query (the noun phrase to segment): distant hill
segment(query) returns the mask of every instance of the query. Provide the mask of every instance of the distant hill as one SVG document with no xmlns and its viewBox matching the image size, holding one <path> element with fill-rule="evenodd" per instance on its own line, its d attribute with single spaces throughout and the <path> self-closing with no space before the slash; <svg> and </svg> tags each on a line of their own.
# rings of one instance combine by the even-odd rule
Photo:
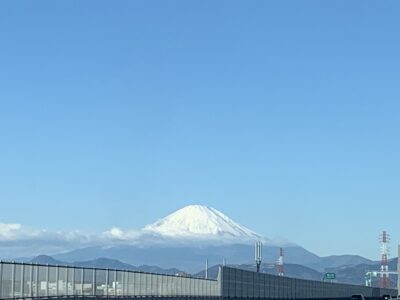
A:
<svg viewBox="0 0 400 300">
<path fill-rule="evenodd" d="M 45 255 L 41 255 L 34 258 L 28 262 L 33 263 L 48 265 L 73 266 L 80 267 L 97 268 L 129 270 L 135 271 L 155 273 L 173 275 L 184 273 L 180 270 L 175 268 L 164 269 L 157 266 L 146 265 L 136 266 L 131 265 L 114 259 L 102 258 L 86 261 L 67 262 L 59 260 L 57 260 L 50 256 Z"/>
<path fill-rule="evenodd" d="M 197 273 L 204 268 L 206 259 L 212 265 L 221 264 L 224 260 L 230 264 L 248 264 L 252 263 L 254 254 L 254 245 L 218 245 L 214 246 L 210 245 L 198 246 L 174 246 L 156 245 L 145 247 L 141 247 L 129 245 L 123 245 L 111 247 L 94 247 L 84 248 L 61 254 L 52 256 L 58 260 L 71 262 L 78 261 L 90 261 L 98 257 L 106 257 L 126 262 L 132 265 L 156 265 L 165 269 L 174 268 L 174 267 L 189 273 Z M 309 264 L 318 264 L 321 258 L 299 246 L 289 246 L 285 248 L 285 259 L 287 263 L 308 265 Z M 272 263 L 277 260 L 279 252 L 279 247 L 273 246 L 264 246 L 264 261 Z"/>
<path fill-rule="evenodd" d="M 197 273 L 204 269 L 206 260 L 212 265 L 217 265 L 225 262 L 232 265 L 252 265 L 254 258 L 254 241 L 263 241 L 263 262 L 273 264 L 277 261 L 280 248 L 284 248 L 285 256 L 285 263 L 289 265 L 300 265 L 321 273 L 333 268 L 351 267 L 364 264 L 373 264 L 372 261 L 356 255 L 346 255 L 321 257 L 295 244 L 285 241 L 273 240 L 263 236 L 238 223 L 216 209 L 200 205 L 189 205 L 170 214 L 152 224 L 146 226 L 133 235 L 121 229 L 116 229 L 105 233 L 106 240 L 111 237 L 110 243 L 94 245 L 89 247 L 75 248 L 71 251 L 52 255 L 53 259 L 64 263 L 94 266 L 106 265 L 111 267 L 116 266 L 123 268 L 131 266 L 142 266 L 141 269 L 150 270 L 162 269 L 168 272 L 179 270 L 189 273 Z M 106 263 L 101 260 L 102 256 L 108 259 Z"/>
<path fill-rule="evenodd" d="M 77 266 L 92 268 L 105 268 L 111 269 L 132 270 L 137 270 L 137 267 L 134 266 L 120 261 L 119 260 L 104 258 L 97 258 L 97 259 L 86 261 L 77 261 L 73 263 L 76 267 Z"/>
<path fill-rule="evenodd" d="M 219 211 L 210 207 L 198 205 L 189 205 L 147 226 L 132 236 L 120 229 L 108 232 L 106 236 L 111 236 L 113 242 L 106 245 L 102 244 L 95 246 L 79 248 L 69 252 L 65 252 L 49 256 L 37 256 L 32 260 L 37 263 L 134 270 L 158 273 L 175 274 L 184 272 L 204 277 L 205 262 L 214 267 L 210 268 L 209 277 L 217 277 L 218 265 L 224 262 L 229 265 L 249 270 L 254 270 L 254 244 L 255 240 L 263 242 L 263 259 L 262 272 L 276 274 L 275 264 L 278 258 L 281 246 L 284 250 L 284 256 L 286 275 L 292 277 L 316 280 L 320 280 L 325 272 L 336 272 L 338 281 L 347 283 L 364 284 L 364 276 L 367 271 L 379 269 L 379 263 L 367 259 L 357 255 L 338 255 L 321 257 L 295 244 L 283 241 L 275 241 L 261 235 L 234 221 Z M 393 259 L 390 263 L 390 270 L 397 270 Z"/>
<path fill-rule="evenodd" d="M 365 274 L 369 271 L 379 270 L 380 264 L 375 262 L 371 264 L 361 264 L 353 266 L 344 266 L 335 268 L 331 268 L 327 271 L 335 273 L 337 277 L 335 282 L 360 285 L 365 285 Z M 296 264 L 285 264 L 285 276 L 304 279 L 320 281 L 323 277 L 325 272 L 320 272 L 308 267 Z M 262 264 L 260 272 L 277 275 L 276 266 L 272 264 Z M 208 273 L 209 278 L 217 279 L 217 278 L 220 265 L 216 265 L 209 268 Z M 245 270 L 255 271 L 255 264 L 242 264 L 240 265 L 229 265 L 229 266 Z M 389 270 L 396 270 L 397 266 L 397 259 L 394 259 L 389 262 Z M 200 277 L 205 277 L 205 272 L 204 270 L 194 275 Z M 396 278 L 391 278 L 392 287 L 396 289 Z M 378 287 L 378 280 L 376 277 L 373 284 Z"/>
<path fill-rule="evenodd" d="M 52 265 L 65 265 L 72 266 L 73 264 L 58 260 L 57 260 L 50 256 L 46 255 L 39 255 L 28 261 L 30 263 L 40 264 L 47 265 L 47 264 Z"/>
<path fill-rule="evenodd" d="M 254 249 L 254 245 L 237 245 L 220 245 L 212 246 L 208 245 L 200 246 L 164 246 L 155 245 L 147 247 L 141 247 L 130 245 L 123 245 L 105 248 L 101 247 L 96 247 L 84 248 L 61 254 L 52 256 L 58 260 L 70 262 L 79 261 L 91 261 L 98 257 L 106 257 L 120 261 L 124 261 L 132 265 L 156 265 L 162 269 L 176 268 L 189 273 L 197 273 L 203 269 L 205 265 L 205 261 L 208 260 L 210 265 L 216 265 L 221 264 L 224 260 L 229 264 L 234 265 L 253 264 Z M 299 246 L 288 246 L 284 248 L 285 254 L 285 264 L 301 265 L 317 271 L 323 273 L 332 269 L 344 267 L 353 267 L 359 265 L 373 265 L 375 262 L 356 255 L 344 255 L 338 256 L 320 257 Z M 277 260 L 280 247 L 267 245 L 263 247 L 263 260 L 267 263 L 274 264 Z"/>
<path fill-rule="evenodd" d="M 362 264 L 373 264 L 374 262 L 370 260 L 360 256 L 356 255 L 334 255 L 332 256 L 322 257 L 317 260 L 316 262 L 312 263 L 306 263 L 307 266 L 316 270 L 323 272 L 327 270 L 327 269 L 340 267 L 345 266 L 354 266 Z"/>
<path fill-rule="evenodd" d="M 365 284 L 365 274 L 370 271 L 375 271 L 380 270 L 380 262 L 373 262 L 370 264 L 361 264 L 354 266 L 343 266 L 336 268 L 329 269 L 336 273 L 339 281 L 344 283 L 355 284 Z M 397 258 L 389 260 L 389 270 L 397 270 Z M 393 288 L 397 288 L 397 278 L 391 277 L 391 283 Z M 373 282 L 375 286 L 378 286 L 378 278 L 373 278 Z"/>
<path fill-rule="evenodd" d="M 301 265 L 293 264 L 285 264 L 285 276 L 296 278 L 299 278 L 311 280 L 321 280 L 324 274 L 317 271 L 307 267 Z M 265 273 L 275 275 L 277 275 L 276 268 L 273 264 L 262 264 L 260 270 L 261 273 Z M 208 278 L 216 279 L 218 275 L 220 265 L 216 265 L 209 268 L 208 273 Z M 228 265 L 231 267 L 251 271 L 255 271 L 255 265 L 249 264 L 243 264 L 241 265 Z M 197 277 L 205 278 L 205 270 L 204 270 L 194 275 Z"/>
<path fill-rule="evenodd" d="M 50 256 L 44 255 L 40 255 L 29 261 L 33 263 L 57 265 L 64 265 L 84 267 L 93 267 L 100 268 L 119 269 L 155 273 L 174 275 L 185 273 L 177 268 L 163 268 L 152 265 L 147 265 L 135 266 L 115 259 L 103 258 L 99 258 L 92 260 L 85 261 L 67 262 L 61 260 L 57 260 Z M 369 271 L 379 270 L 380 265 L 377 261 L 370 264 L 361 264 L 327 268 L 326 271 L 332 272 L 336 273 L 337 277 L 336 281 L 342 283 L 354 284 L 361 285 L 365 285 L 365 274 Z M 313 280 L 322 280 L 325 272 L 321 272 L 299 264 L 293 264 L 287 263 L 285 266 L 285 276 Z M 261 272 L 275 275 L 277 274 L 276 267 L 274 264 L 263 263 L 261 266 Z M 208 269 L 208 277 L 216 279 L 218 275 L 220 264 L 216 264 Z M 229 264 L 229 266 L 245 270 L 255 271 L 255 264 Z M 396 270 L 397 266 L 397 259 L 393 259 L 389 261 L 389 270 Z M 205 277 L 205 269 L 200 272 L 196 272 L 193 276 L 203 278 Z M 396 287 L 395 278 L 392 278 L 392 287 Z M 378 284 L 378 280 L 376 277 L 373 283 Z"/>
</svg>

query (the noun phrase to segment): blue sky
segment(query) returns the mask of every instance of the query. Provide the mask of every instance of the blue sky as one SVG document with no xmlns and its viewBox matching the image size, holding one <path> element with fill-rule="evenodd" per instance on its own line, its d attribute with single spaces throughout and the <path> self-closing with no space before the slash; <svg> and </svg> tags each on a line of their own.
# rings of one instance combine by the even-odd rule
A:
<svg viewBox="0 0 400 300">
<path fill-rule="evenodd" d="M 78 230 L 100 232 L 112 227 L 139 228 L 187 204 L 199 203 L 217 208 L 244 225 L 269 237 L 285 237 L 321 255 L 353 253 L 378 259 L 377 235 L 384 228 L 392 234 L 393 245 L 399 242 L 398 212 L 400 208 L 400 161 L 399 157 L 400 101 L 400 25 L 398 1 L 58 1 L 1 1 L 0 8 L 0 221 L 51 230 Z"/>
</svg>

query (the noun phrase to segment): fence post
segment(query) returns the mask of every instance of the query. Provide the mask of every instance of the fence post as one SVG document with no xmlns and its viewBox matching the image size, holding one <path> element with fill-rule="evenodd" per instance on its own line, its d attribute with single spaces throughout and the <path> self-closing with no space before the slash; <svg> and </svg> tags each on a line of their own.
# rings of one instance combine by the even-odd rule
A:
<svg viewBox="0 0 400 300">
<path fill-rule="evenodd" d="M 16 265 L 13 261 L 12 268 L 12 275 L 11 290 L 11 294 L 12 298 L 15 298 L 15 277 L 16 269 Z"/>
<path fill-rule="evenodd" d="M 109 270 L 107 267 L 106 272 L 106 280 L 105 284 L 106 288 L 106 297 L 108 297 L 109 285 Z"/>
<path fill-rule="evenodd" d="M 56 265 L 56 296 L 59 296 L 59 267 L 60 266 Z"/>
<path fill-rule="evenodd" d="M 76 268 L 74 266 L 72 269 L 72 277 L 71 275 L 72 279 L 71 277 L 72 285 L 72 295 L 75 296 L 76 296 L 75 285 L 75 272 Z"/>
<path fill-rule="evenodd" d="M 114 295 L 116 298 L 117 294 L 117 269 L 115 269 L 114 276 Z"/>
<path fill-rule="evenodd" d="M 67 265 L 65 268 L 65 293 L 67 297 L 69 294 L 68 277 L 69 279 L 69 268 Z"/>
<path fill-rule="evenodd" d="M 82 271 L 81 274 L 81 294 L 83 297 L 84 293 L 84 277 L 85 269 L 83 268 L 80 270 Z"/>
<path fill-rule="evenodd" d="M 92 293 L 94 297 L 96 294 L 96 270 L 97 269 L 93 268 L 93 272 L 92 276 L 93 274 L 92 283 Z"/>
<path fill-rule="evenodd" d="M 124 271 L 121 271 L 121 285 L 120 283 L 121 289 L 121 294 L 119 295 L 123 296 L 124 294 Z"/>
<path fill-rule="evenodd" d="M 3 263 L 0 259 L 0 299 L 3 298 L 2 295 L 2 284 L 3 280 L 2 282 L 3 274 Z"/>
<path fill-rule="evenodd" d="M 39 297 L 39 267 L 40 269 L 39 265 L 36 264 L 36 288 L 35 286 L 36 292 L 36 297 Z"/>
<path fill-rule="evenodd" d="M 30 283 L 29 294 L 32 299 L 33 296 L 33 267 L 34 269 L 33 264 L 32 262 L 30 265 Z"/>
<path fill-rule="evenodd" d="M 125 290 L 126 290 L 125 292 L 128 297 L 129 295 L 129 287 L 130 273 L 128 269 L 126 272 L 126 286 Z"/>
<path fill-rule="evenodd" d="M 24 285 L 25 275 L 24 277 L 25 269 L 25 264 L 22 264 L 21 267 L 21 274 L 20 279 L 21 283 L 20 292 L 21 293 L 20 297 L 24 297 Z"/>
<path fill-rule="evenodd" d="M 46 272 L 46 297 L 50 296 L 49 295 L 49 286 L 50 272 L 50 268 L 48 264 L 47 263 Z"/>
</svg>

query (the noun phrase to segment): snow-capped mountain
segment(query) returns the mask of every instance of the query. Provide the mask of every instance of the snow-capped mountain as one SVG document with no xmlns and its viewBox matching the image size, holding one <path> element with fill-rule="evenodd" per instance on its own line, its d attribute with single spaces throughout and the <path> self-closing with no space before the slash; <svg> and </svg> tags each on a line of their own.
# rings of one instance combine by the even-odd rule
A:
<svg viewBox="0 0 400 300">
<path fill-rule="evenodd" d="M 263 262 L 274 265 L 283 246 L 285 251 L 285 262 L 289 264 L 301 264 L 321 272 L 328 268 L 361 264 L 367 264 L 368 260 L 354 256 L 346 256 L 320 257 L 299 246 L 283 240 L 270 240 L 239 224 L 217 210 L 206 206 L 190 205 L 179 210 L 140 230 L 130 229 L 126 230 L 115 227 L 97 236 L 92 235 L 85 239 L 81 239 L 82 235 L 75 234 L 79 239 L 60 233 L 56 235 L 55 244 L 50 242 L 52 236 L 43 231 L 39 235 L 40 239 L 22 240 L 15 240 L 14 245 L 27 250 L 29 255 L 44 254 L 52 254 L 55 259 L 71 263 L 78 261 L 95 261 L 96 264 L 102 262 L 104 258 L 123 261 L 135 265 L 155 265 L 164 269 L 176 268 L 191 273 L 199 272 L 204 266 L 205 261 L 208 261 L 210 266 L 226 262 L 230 264 L 252 264 L 254 257 L 254 240 L 262 240 L 264 247 Z M 1 249 L 1 239 L 6 240 L 8 250 L 13 237 L 12 232 L 21 229 L 15 225 L 10 226 L 3 226 L 3 237 L 0 231 L 0 251 Z M 55 245 L 60 245 L 63 236 L 75 242 L 66 244 L 69 248 L 62 250 L 53 250 Z M 23 228 L 22 232 L 24 237 L 30 231 Z M 37 231 L 32 231 L 32 236 L 37 237 Z M 109 261 L 107 267 L 111 264 L 112 268 L 114 263 Z M 35 249 L 36 244 L 41 247 Z M 11 248 L 16 254 L 15 248 Z"/>
<path fill-rule="evenodd" d="M 143 230 L 144 233 L 149 233 L 162 236 L 167 238 L 180 239 L 220 239 L 242 241 L 266 240 L 265 238 L 251 230 L 239 224 L 231 219 L 221 212 L 213 208 L 199 205 L 189 205 L 159 220 L 153 224 L 146 226 Z"/>
</svg>

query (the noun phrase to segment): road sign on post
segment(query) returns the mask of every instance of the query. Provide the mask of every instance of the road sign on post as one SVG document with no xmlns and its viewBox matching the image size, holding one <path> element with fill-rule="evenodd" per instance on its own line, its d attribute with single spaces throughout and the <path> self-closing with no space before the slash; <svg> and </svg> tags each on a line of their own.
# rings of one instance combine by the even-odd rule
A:
<svg viewBox="0 0 400 300">
<path fill-rule="evenodd" d="M 335 280 L 336 278 L 336 273 L 325 273 L 324 278 L 322 279 L 327 280 Z"/>
</svg>

